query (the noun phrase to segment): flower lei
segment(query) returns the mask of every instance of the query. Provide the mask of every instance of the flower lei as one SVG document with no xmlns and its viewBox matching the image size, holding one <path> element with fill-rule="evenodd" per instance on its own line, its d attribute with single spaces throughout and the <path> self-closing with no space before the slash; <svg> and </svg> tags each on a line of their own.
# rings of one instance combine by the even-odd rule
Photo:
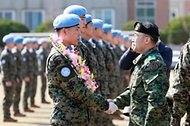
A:
<svg viewBox="0 0 190 126">
<path fill-rule="evenodd" d="M 50 34 L 50 38 L 52 41 L 52 45 L 64 56 L 67 60 L 71 61 L 71 62 L 70 66 L 71 65 L 75 71 L 78 77 L 79 78 L 83 80 L 84 82 L 84 83 L 88 89 L 92 92 L 94 92 L 98 87 L 98 85 L 95 80 L 94 77 L 93 73 L 91 73 L 88 67 L 88 66 L 85 65 L 85 60 L 82 60 L 81 56 L 78 55 L 78 51 L 74 51 L 74 47 L 73 45 L 71 49 L 68 49 L 64 44 L 63 46 L 62 39 L 55 34 Z"/>
</svg>

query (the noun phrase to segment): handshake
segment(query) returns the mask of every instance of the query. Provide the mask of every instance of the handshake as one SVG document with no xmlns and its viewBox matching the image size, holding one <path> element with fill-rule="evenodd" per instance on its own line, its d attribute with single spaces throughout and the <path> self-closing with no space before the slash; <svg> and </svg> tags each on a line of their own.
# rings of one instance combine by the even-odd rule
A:
<svg viewBox="0 0 190 126">
<path fill-rule="evenodd" d="M 108 100 L 109 104 L 109 109 L 104 112 L 107 114 L 113 114 L 116 110 L 117 112 L 118 108 L 117 105 L 112 101 L 114 100 Z"/>
</svg>

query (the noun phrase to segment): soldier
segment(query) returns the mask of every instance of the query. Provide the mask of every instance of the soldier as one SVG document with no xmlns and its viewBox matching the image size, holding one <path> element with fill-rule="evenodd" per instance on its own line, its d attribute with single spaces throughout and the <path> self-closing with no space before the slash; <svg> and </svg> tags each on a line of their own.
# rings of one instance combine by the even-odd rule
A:
<svg viewBox="0 0 190 126">
<path fill-rule="evenodd" d="M 42 85 L 41 88 L 41 102 L 44 104 L 50 104 L 50 102 L 46 101 L 45 97 L 46 85 L 46 75 L 45 71 L 46 65 L 46 60 L 48 56 L 49 52 L 48 54 L 47 47 L 48 47 L 47 43 L 47 39 L 46 38 L 42 38 L 38 40 L 38 43 L 40 47 L 39 48 L 37 52 L 38 58 L 39 73 L 40 73 Z"/>
<path fill-rule="evenodd" d="M 93 19 L 92 22 L 95 29 L 93 36 L 94 37 L 90 39 L 90 43 L 91 41 L 94 45 L 95 44 L 94 52 L 96 57 L 99 64 L 99 71 L 100 73 L 97 79 L 99 86 L 99 87 L 96 92 L 102 95 L 106 98 L 110 95 L 110 91 L 108 83 L 108 72 L 106 66 L 106 62 L 105 51 L 101 42 L 99 41 L 102 39 L 103 33 L 102 27 L 103 25 L 103 21 L 99 19 Z M 95 117 L 95 124 L 98 126 L 102 126 L 107 125 L 109 124 L 109 120 L 104 120 L 104 117 L 109 117 L 106 114 L 101 111 L 97 110 Z"/>
<path fill-rule="evenodd" d="M 114 53 L 113 48 L 110 43 L 112 40 L 112 32 L 111 34 L 112 25 L 110 24 L 104 24 L 102 28 L 103 29 L 103 33 L 102 42 L 105 46 L 106 52 L 105 50 L 106 54 L 105 53 L 106 61 L 105 59 L 106 63 L 106 67 L 108 71 L 108 75 L 109 79 L 108 80 L 110 92 L 109 98 L 114 98 L 116 97 L 118 92 L 117 93 L 118 81 L 115 75 L 115 71 L 117 70 L 118 65 L 118 61 L 116 61 L 116 57 L 113 56 L 115 56 Z M 113 117 L 112 114 L 109 118 L 108 120 L 106 115 L 105 121 L 106 120 L 110 121 L 110 122 L 109 126 L 113 126 L 114 125 L 112 121 Z"/>
<path fill-rule="evenodd" d="M 71 14 L 62 14 L 57 16 L 53 22 L 53 25 L 55 29 L 56 33 L 52 38 L 52 42 L 53 46 L 47 60 L 46 69 L 48 89 L 49 89 L 49 94 L 53 101 L 54 106 L 50 120 L 50 125 L 55 126 L 61 125 L 62 126 L 88 126 L 89 119 L 88 112 L 90 107 L 95 107 L 100 110 L 105 110 L 113 108 L 117 111 L 117 108 L 113 102 L 109 103 L 104 99 L 101 95 L 93 93 L 93 91 L 96 87 L 91 81 L 88 75 L 84 80 L 82 74 L 86 74 L 89 75 L 90 71 L 87 72 L 87 67 L 84 66 L 84 62 L 80 61 L 80 56 L 73 50 L 72 45 L 77 45 L 79 40 L 80 33 L 79 28 L 80 19 L 77 15 Z M 83 67 L 86 68 L 84 71 Z"/>
<path fill-rule="evenodd" d="M 12 52 L 16 58 L 17 59 L 16 62 L 17 73 L 16 74 L 16 78 L 18 78 L 15 85 L 14 96 L 13 100 L 13 104 L 14 116 L 19 117 L 24 117 L 27 115 L 20 113 L 19 106 L 20 101 L 21 93 L 23 78 L 24 75 L 22 74 L 24 74 L 23 63 L 24 58 L 22 57 L 21 52 L 23 48 L 23 43 L 22 43 L 24 38 L 21 36 L 16 36 L 14 39 L 15 44 L 15 48 L 12 51 Z"/>
<path fill-rule="evenodd" d="M 31 86 L 30 99 L 30 103 L 31 107 L 36 108 L 40 108 L 39 106 L 35 104 L 35 98 L 37 86 L 37 77 L 39 74 L 38 67 L 38 63 L 36 51 L 38 49 L 38 45 L 37 40 L 36 38 L 31 38 L 32 43 L 32 47 L 33 48 L 29 49 L 30 55 L 32 59 L 33 68 L 32 69 L 32 75 L 31 84 L 32 82 Z"/>
<path fill-rule="evenodd" d="M 180 52 L 179 61 L 176 65 L 174 71 L 174 82 L 171 86 L 170 90 L 168 91 L 170 95 L 170 98 L 168 95 L 167 97 L 172 100 L 173 104 L 172 104 L 173 106 L 171 122 L 171 126 L 180 126 L 181 119 L 185 114 L 186 112 L 185 122 L 184 126 L 189 126 L 190 124 L 190 100 L 189 102 L 190 97 L 189 93 L 190 89 L 190 80 L 189 78 L 190 74 L 189 69 L 190 71 L 190 61 L 190 53 L 189 49 L 190 45 L 190 38 L 182 47 Z"/>
<path fill-rule="evenodd" d="M 33 59 L 29 50 L 32 50 L 32 42 L 31 38 L 24 38 L 23 42 L 24 46 L 25 46 L 21 52 L 22 55 L 24 59 L 24 64 L 23 62 L 24 70 L 25 70 L 24 73 L 24 78 L 23 76 L 25 84 L 24 88 L 23 101 L 23 107 L 25 112 L 35 112 L 29 108 L 28 105 L 28 99 L 31 95 L 32 86 L 33 72 L 33 61 L 32 61 Z"/>
<path fill-rule="evenodd" d="M 4 50 L 2 51 L 0 59 L 1 60 L 1 64 L 2 80 L 3 87 L 4 91 L 3 106 L 3 111 L 4 117 L 3 121 L 6 122 L 17 122 L 17 120 L 12 118 L 11 119 L 10 108 L 13 102 L 14 87 L 16 82 L 16 73 L 17 71 L 15 63 L 16 61 L 16 56 L 15 58 L 11 51 L 14 46 L 14 36 L 10 35 L 5 35 L 2 40 L 5 44 Z"/>
<path fill-rule="evenodd" d="M 136 52 L 141 54 L 133 61 L 135 65 L 130 81 L 129 86 L 124 92 L 114 99 L 114 103 L 115 102 L 119 108 L 122 108 L 130 105 L 130 118 L 129 125 L 131 126 L 135 125 L 136 126 L 146 125 L 159 126 L 169 126 L 170 120 L 170 116 L 167 103 L 166 96 L 169 86 L 169 80 L 167 76 L 167 68 L 160 54 L 156 45 L 160 35 L 159 34 L 158 28 L 154 23 L 148 22 L 136 22 L 134 25 L 136 31 L 132 40 L 132 51 Z"/>
</svg>

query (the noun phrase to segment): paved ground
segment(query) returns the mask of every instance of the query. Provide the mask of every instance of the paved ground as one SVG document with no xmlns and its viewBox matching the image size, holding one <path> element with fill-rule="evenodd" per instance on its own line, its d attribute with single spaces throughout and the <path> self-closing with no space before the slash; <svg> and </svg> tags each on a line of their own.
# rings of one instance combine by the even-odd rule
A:
<svg viewBox="0 0 190 126">
<path fill-rule="evenodd" d="M 0 126 L 48 126 L 49 122 L 49 118 L 52 107 L 52 104 L 41 104 L 40 101 L 40 89 L 41 83 L 38 79 L 38 86 L 36 98 L 36 105 L 38 105 L 41 107 L 39 108 L 32 109 L 36 112 L 33 113 L 24 113 L 22 107 L 22 103 L 20 103 L 20 111 L 27 115 L 25 116 L 27 117 L 18 117 L 14 119 L 18 119 L 18 122 L 14 123 L 7 123 L 9 122 L 4 123 L 3 120 L 2 103 L 3 93 L 3 89 L 1 84 L 0 87 Z M 114 124 L 118 125 L 119 126 L 126 126 L 128 123 L 128 118 L 126 116 L 122 116 L 126 119 L 121 121 L 118 120 L 114 120 Z M 47 100 L 50 101 L 52 100 L 50 99 L 47 94 Z M 13 116 L 12 106 L 11 108 L 11 113 Z"/>
</svg>

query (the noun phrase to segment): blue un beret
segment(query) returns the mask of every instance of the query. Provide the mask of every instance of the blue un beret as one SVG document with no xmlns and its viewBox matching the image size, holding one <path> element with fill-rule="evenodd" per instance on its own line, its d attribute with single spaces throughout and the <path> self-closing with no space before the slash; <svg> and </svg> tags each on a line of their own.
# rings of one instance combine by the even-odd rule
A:
<svg viewBox="0 0 190 126">
<path fill-rule="evenodd" d="M 24 45 L 30 43 L 32 43 L 32 39 L 30 38 L 24 38 L 23 43 Z"/>
<path fill-rule="evenodd" d="M 22 43 L 24 39 L 22 36 L 17 36 L 14 38 L 14 42 L 17 43 Z"/>
<path fill-rule="evenodd" d="M 94 27 L 95 28 L 99 28 L 103 26 L 103 21 L 100 19 L 94 19 L 92 20 Z"/>
<path fill-rule="evenodd" d="M 33 43 L 37 42 L 37 38 L 33 38 L 35 37 L 31 38 L 32 43 Z"/>
<path fill-rule="evenodd" d="M 47 40 L 46 38 L 40 38 L 38 41 L 39 46 L 40 45 L 48 41 Z"/>
<path fill-rule="evenodd" d="M 127 34 L 128 35 L 123 35 L 124 42 L 125 41 L 126 41 L 130 40 L 130 36 Z"/>
<path fill-rule="evenodd" d="M 90 14 L 86 14 L 85 17 L 86 17 L 85 21 L 86 19 L 86 24 L 87 24 L 92 21 L 92 16 Z"/>
<path fill-rule="evenodd" d="M 63 14 L 75 14 L 79 16 L 79 17 L 84 16 L 87 12 L 86 8 L 82 6 L 78 5 L 71 5 L 67 7 L 63 12 Z"/>
<path fill-rule="evenodd" d="M 112 30 L 111 33 L 112 31 L 112 36 L 115 37 L 120 35 L 117 30 Z"/>
<path fill-rule="evenodd" d="M 53 25 L 55 29 L 57 29 L 62 28 L 75 26 L 79 24 L 80 22 L 80 17 L 74 14 L 60 14 L 62 15 L 58 15 L 53 22 Z"/>
<path fill-rule="evenodd" d="M 136 31 L 147 34 L 152 36 L 159 37 L 160 36 L 159 32 L 158 27 L 157 25 L 151 22 L 135 22 L 134 26 L 135 30 Z"/>
<path fill-rule="evenodd" d="M 12 35 L 7 34 L 9 35 L 5 35 L 2 40 L 5 44 L 6 43 L 14 42 L 14 36 Z"/>
<path fill-rule="evenodd" d="M 110 24 L 103 24 L 103 27 L 102 28 L 104 32 L 106 32 L 111 31 L 112 27 L 112 25 Z"/>
</svg>

